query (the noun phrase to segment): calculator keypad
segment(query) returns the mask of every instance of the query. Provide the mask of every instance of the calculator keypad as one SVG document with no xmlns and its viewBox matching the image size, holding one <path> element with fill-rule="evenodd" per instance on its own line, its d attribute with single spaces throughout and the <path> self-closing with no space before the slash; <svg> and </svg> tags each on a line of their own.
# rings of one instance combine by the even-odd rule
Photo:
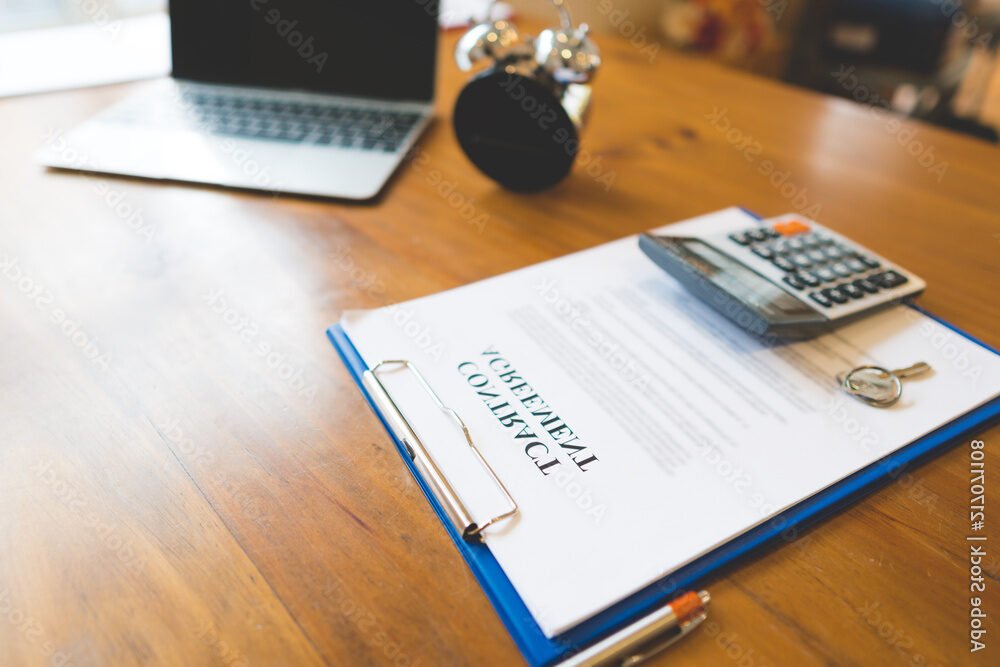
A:
<svg viewBox="0 0 1000 667">
<path fill-rule="evenodd" d="M 866 253 L 813 229 L 805 223 L 793 220 L 776 223 L 769 227 L 761 227 L 745 230 L 728 235 L 729 240 L 784 272 L 782 281 L 794 290 L 807 294 L 810 299 L 824 308 L 845 304 L 906 284 L 910 280 L 897 270 L 883 270 L 880 262 Z"/>
</svg>

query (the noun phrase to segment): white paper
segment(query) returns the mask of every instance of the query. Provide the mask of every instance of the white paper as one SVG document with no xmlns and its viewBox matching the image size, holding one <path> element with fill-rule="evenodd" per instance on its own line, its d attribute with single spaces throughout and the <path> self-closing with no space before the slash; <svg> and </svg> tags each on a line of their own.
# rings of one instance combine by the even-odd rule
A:
<svg viewBox="0 0 1000 667">
<path fill-rule="evenodd" d="M 142 17 L 89 22 L 81 25 L 20 32 L 0 35 L 0 97 L 110 84 L 166 75 L 170 70 L 170 40 L 169 21 L 165 14 L 158 13 Z"/>
<path fill-rule="evenodd" d="M 348 313 L 342 325 L 369 367 L 380 360 L 405 358 L 415 362 L 446 402 L 462 415 L 484 454 L 521 506 L 518 519 L 487 531 L 486 542 L 546 635 L 558 634 L 772 516 L 1000 393 L 1000 358 L 910 308 L 897 307 L 812 341 L 768 348 L 695 299 L 641 253 L 634 236 L 604 246 L 426 298 L 374 311 Z M 502 500 L 464 444 L 459 431 L 404 373 L 392 373 L 384 380 L 417 433 L 481 522 L 504 508 Z M 897 369 L 919 361 L 930 362 L 934 373 L 905 381 L 904 398 L 891 409 L 873 409 L 840 393 L 834 379 L 837 373 L 868 362 Z M 550 407 L 575 434 L 574 450 L 561 448 L 509 389 L 488 364 L 487 350 L 496 350 Z M 539 438 L 515 438 L 519 424 L 501 425 L 509 409 L 490 410 L 505 401 L 486 402 L 469 383 L 470 366 L 473 362 Z M 723 232 L 754 224 L 744 212 L 732 209 L 697 220 Z M 542 442 L 559 461 L 541 470 L 549 458 L 539 444 L 525 451 L 529 442 Z"/>
<path fill-rule="evenodd" d="M 491 0 L 443 0 L 440 5 L 439 14 L 439 23 L 442 28 L 448 29 L 464 27 L 479 21 L 485 20 L 490 10 Z M 511 18 L 513 13 L 509 5 L 501 2 L 495 4 L 490 15 L 494 20 Z"/>
</svg>

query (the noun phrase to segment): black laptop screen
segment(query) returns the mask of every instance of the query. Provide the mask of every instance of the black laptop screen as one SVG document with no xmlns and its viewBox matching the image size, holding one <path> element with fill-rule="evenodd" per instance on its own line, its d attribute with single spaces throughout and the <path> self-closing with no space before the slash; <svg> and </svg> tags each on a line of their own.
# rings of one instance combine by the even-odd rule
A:
<svg viewBox="0 0 1000 667">
<path fill-rule="evenodd" d="M 398 100 L 432 100 L 436 52 L 438 0 L 170 0 L 174 77 L 199 81 L 291 89 Z"/>
</svg>

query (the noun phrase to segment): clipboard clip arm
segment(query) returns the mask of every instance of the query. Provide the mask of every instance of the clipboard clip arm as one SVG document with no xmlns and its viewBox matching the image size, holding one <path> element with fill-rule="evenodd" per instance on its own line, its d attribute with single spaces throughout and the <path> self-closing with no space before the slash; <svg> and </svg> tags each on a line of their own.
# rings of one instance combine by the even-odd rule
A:
<svg viewBox="0 0 1000 667">
<path fill-rule="evenodd" d="M 383 360 L 364 372 L 362 379 L 364 386 L 385 415 L 393 432 L 400 441 L 435 496 L 465 540 L 478 540 L 485 529 L 518 513 L 519 507 L 509 492 L 477 447 L 465 422 L 455 410 L 445 405 L 423 375 L 413 363 L 407 360 Z M 501 492 L 509 506 L 508 510 L 480 524 L 475 521 L 464 502 L 438 466 L 397 405 L 379 377 L 379 371 L 404 368 L 412 373 L 440 410 L 449 416 L 461 430 L 468 445 L 484 469 Z"/>
</svg>

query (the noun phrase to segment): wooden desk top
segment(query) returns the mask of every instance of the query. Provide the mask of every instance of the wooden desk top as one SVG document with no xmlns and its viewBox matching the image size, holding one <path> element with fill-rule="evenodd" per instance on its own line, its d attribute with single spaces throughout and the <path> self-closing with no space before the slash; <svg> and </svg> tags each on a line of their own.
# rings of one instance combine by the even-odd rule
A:
<svg viewBox="0 0 1000 667">
<path fill-rule="evenodd" d="M 849 102 L 822 97 L 662 51 L 653 62 L 624 40 L 600 39 L 606 58 L 585 143 L 603 183 L 581 168 L 552 192 L 522 197 L 500 190 L 466 162 L 452 137 L 448 111 L 464 78 L 451 66 L 452 33 L 442 44 L 439 119 L 379 204 L 353 205 L 46 171 L 31 160 L 48 131 L 64 131 L 138 87 L 122 86 L 1 101 L 0 122 L 5 131 L 0 173 L 0 498 L 0 664 L 349 665 L 519 664 L 519 654 L 327 342 L 323 332 L 347 308 L 372 307 L 453 287 L 734 203 L 768 215 L 820 206 L 820 220 L 912 269 L 930 282 L 923 305 L 995 346 L 1000 345 L 996 262 L 1000 247 L 1000 152 L 992 146 L 926 126 L 892 121 Z M 710 586 L 715 602 L 709 625 L 655 663 L 677 665 L 958 664 L 968 659 L 967 444 L 914 471 L 804 536 L 723 576 Z M 988 655 L 997 656 L 997 592 L 989 590 Z M 994 497 L 1000 461 L 990 461 L 987 496 Z M 993 555 L 986 560 L 990 588 L 1000 587 Z M 1000 429 L 984 433 L 992 457 Z"/>
</svg>

